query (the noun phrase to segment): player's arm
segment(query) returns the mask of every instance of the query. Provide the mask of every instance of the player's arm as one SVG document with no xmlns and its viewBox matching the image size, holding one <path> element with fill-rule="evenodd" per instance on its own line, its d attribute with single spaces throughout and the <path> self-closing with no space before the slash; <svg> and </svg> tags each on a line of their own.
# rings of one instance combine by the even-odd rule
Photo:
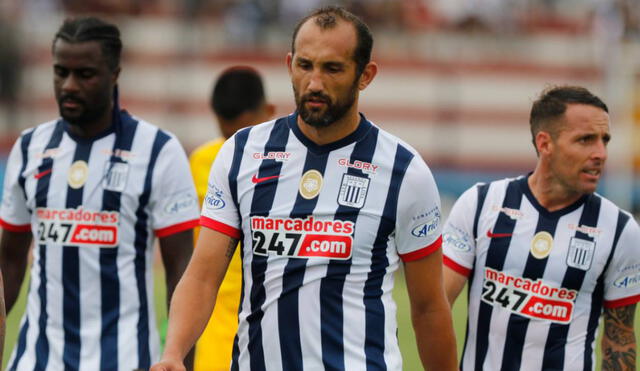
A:
<svg viewBox="0 0 640 371">
<path fill-rule="evenodd" d="M 164 371 L 185 370 L 182 361 L 204 329 L 213 310 L 219 288 L 236 247 L 238 240 L 206 227 L 202 227 L 200 233 L 196 248 L 184 274 L 178 283 L 171 302 L 169 318 L 169 325 L 165 348 L 161 362 L 153 366 L 151 371 Z"/>
<path fill-rule="evenodd" d="M 25 275 L 27 264 L 29 248 L 32 238 L 31 232 L 24 232 L 10 231 L 4 227 L 0 241 L 0 270 L 5 277 L 7 277 L 4 293 L 4 298 L 7 312 L 10 312 L 18 297 L 21 285 Z"/>
<path fill-rule="evenodd" d="M 424 258 L 405 263 L 405 274 L 411 306 L 411 315 L 420 357 L 424 368 L 428 370 L 457 370 L 456 344 L 450 308 L 443 288 L 442 273 L 442 251 L 438 249 Z"/>
<path fill-rule="evenodd" d="M 615 370 L 636 370 L 636 342 L 634 330 L 634 319 L 636 308 L 635 302 L 634 304 L 612 308 L 605 308 L 604 313 L 604 333 L 602 339 L 602 371 Z"/>
<path fill-rule="evenodd" d="M 193 230 L 189 229 L 159 239 L 159 244 L 162 258 L 165 269 L 165 277 L 167 293 L 167 305 L 170 306 L 171 301 L 174 291 L 188 264 L 193 250 Z M 193 359 L 194 355 L 192 350 L 185 358 L 185 364 L 189 370 L 193 369 Z"/>
<path fill-rule="evenodd" d="M 443 274 L 444 286 L 449 305 L 453 307 L 455 301 L 464 287 L 467 281 L 467 277 L 464 275 L 452 269 L 445 265 L 443 269 Z"/>
<path fill-rule="evenodd" d="M 2 364 L 3 358 L 4 341 L 5 337 L 6 327 L 6 316 L 4 296 L 4 285 L 3 281 L 2 272 L 0 272 L 0 365 Z"/>
</svg>

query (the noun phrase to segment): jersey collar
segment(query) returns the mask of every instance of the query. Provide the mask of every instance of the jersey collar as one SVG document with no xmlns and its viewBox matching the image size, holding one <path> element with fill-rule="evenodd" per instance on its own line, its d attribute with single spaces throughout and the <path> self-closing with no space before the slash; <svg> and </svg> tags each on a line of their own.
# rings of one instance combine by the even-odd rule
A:
<svg viewBox="0 0 640 371">
<path fill-rule="evenodd" d="M 528 178 L 533 173 L 530 173 L 525 176 L 521 177 L 518 181 L 520 185 L 522 191 L 531 203 L 536 209 L 540 214 L 550 218 L 558 218 L 574 211 L 583 205 L 593 195 L 589 194 L 585 194 L 573 203 L 561 209 L 552 212 L 548 210 L 540 204 L 533 194 L 528 184 Z"/>
<path fill-rule="evenodd" d="M 304 135 L 297 124 L 298 111 L 297 111 L 287 117 L 287 124 L 294 134 L 308 149 L 310 151 L 314 153 L 326 153 L 343 147 L 360 140 L 365 137 L 373 125 L 368 121 L 362 113 L 360 113 L 360 121 L 356 130 L 347 136 L 337 141 L 323 145 L 319 145 L 313 142 Z"/>
</svg>

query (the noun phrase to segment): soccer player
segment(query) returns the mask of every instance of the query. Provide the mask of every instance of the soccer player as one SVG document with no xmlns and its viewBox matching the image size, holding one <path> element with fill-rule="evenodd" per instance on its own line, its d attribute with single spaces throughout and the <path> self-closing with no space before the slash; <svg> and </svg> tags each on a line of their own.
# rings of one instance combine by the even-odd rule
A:
<svg viewBox="0 0 640 371">
<path fill-rule="evenodd" d="M 315 11 L 300 22 L 293 33 L 292 48 L 286 59 L 292 82 L 297 110 L 291 115 L 241 130 L 224 144 L 212 168 L 201 218 L 202 228 L 195 252 L 172 300 L 168 334 L 163 360 L 151 370 L 182 370 L 182 359 L 203 329 L 215 302 L 217 290 L 239 239 L 243 268 L 243 288 L 238 330 L 233 350 L 232 369 L 310 370 L 402 369 L 402 362 L 397 340 L 396 311 L 392 296 L 394 273 L 403 261 L 420 356 L 426 369 L 456 370 L 455 344 L 450 313 L 442 282 L 441 219 L 439 195 L 430 170 L 415 150 L 367 120 L 358 110 L 359 92 L 367 87 L 377 74 L 377 65 L 371 61 L 372 38 L 367 26 L 351 13 L 334 6 Z"/>
<path fill-rule="evenodd" d="M 222 72 L 216 81 L 211 97 L 210 105 L 216 117 L 222 136 L 204 144 L 194 150 L 190 157 L 190 165 L 199 200 L 202 206 L 207 190 L 208 178 L 212 164 L 225 140 L 232 136 L 239 129 L 267 121 L 273 117 L 275 106 L 266 101 L 262 79 L 257 70 L 247 66 L 233 66 Z M 196 371 L 228 370 L 231 363 L 231 356 L 233 341 L 238 325 L 237 317 L 242 281 L 242 271 L 239 250 L 236 250 L 230 262 L 225 276 L 219 288 L 215 308 L 205 330 L 197 342 L 194 365 Z"/>
<path fill-rule="evenodd" d="M 562 86 L 548 89 L 534 102 L 530 116 L 531 133 L 538 158 L 534 171 L 528 175 L 476 185 L 465 192 L 455 203 L 444 229 L 445 286 L 449 300 L 452 304 L 468 280 L 469 288 L 467 334 L 461 364 L 462 370 L 595 370 L 593 350 L 599 319 L 604 307 L 604 334 L 602 344 L 603 370 L 635 369 L 636 346 L 633 325 L 636 302 L 640 300 L 640 252 L 638 245 L 640 230 L 632 216 L 595 192 L 607 158 L 607 145 L 610 139 L 608 108 L 600 99 L 582 87 Z"/>
<path fill-rule="evenodd" d="M 145 369 L 160 356 L 153 301 L 153 243 L 157 236 L 165 266 L 168 295 L 172 293 L 192 253 L 192 230 L 198 219 L 197 198 L 184 151 L 175 137 L 119 108 L 117 90 L 122 45 L 118 28 L 97 18 L 67 19 L 55 35 L 52 46 L 54 91 L 61 117 L 23 132 L 13 147 L 8 160 L 0 218 L 3 229 L 0 244 L 0 266 L 5 275 L 7 309 L 11 309 L 16 300 L 25 271 L 30 243 L 34 245 L 27 304 L 19 335 L 10 363 L 10 370 L 120 370 Z"/>
</svg>

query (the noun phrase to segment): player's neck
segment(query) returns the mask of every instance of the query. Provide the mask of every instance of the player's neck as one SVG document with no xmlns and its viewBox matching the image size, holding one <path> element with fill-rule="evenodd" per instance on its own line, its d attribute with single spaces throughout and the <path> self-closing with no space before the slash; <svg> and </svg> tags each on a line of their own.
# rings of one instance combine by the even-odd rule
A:
<svg viewBox="0 0 640 371">
<path fill-rule="evenodd" d="M 335 142 L 346 137 L 357 129 L 360 121 L 360 117 L 357 108 L 357 104 L 354 104 L 348 112 L 340 119 L 326 127 L 318 127 L 312 126 L 303 121 L 301 117 L 298 115 L 297 123 L 302 133 L 311 141 L 318 145 L 324 145 Z"/>
<path fill-rule="evenodd" d="M 579 193 L 570 191 L 556 180 L 556 179 L 550 172 L 546 172 L 537 167 L 535 171 L 527 179 L 529 187 L 533 195 L 540 205 L 550 212 L 560 210 L 571 205 L 582 197 L 584 195 Z"/>
<path fill-rule="evenodd" d="M 69 131 L 74 135 L 78 137 L 87 139 L 95 137 L 105 132 L 112 124 L 112 116 L 113 108 L 111 104 L 111 108 L 108 110 L 97 119 L 91 122 L 78 125 L 73 124 L 69 125 Z"/>
</svg>

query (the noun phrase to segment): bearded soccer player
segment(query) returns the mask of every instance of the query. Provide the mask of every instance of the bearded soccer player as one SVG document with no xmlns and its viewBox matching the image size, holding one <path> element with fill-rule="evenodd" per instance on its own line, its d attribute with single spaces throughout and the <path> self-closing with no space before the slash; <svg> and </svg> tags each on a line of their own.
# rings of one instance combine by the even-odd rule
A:
<svg viewBox="0 0 640 371">
<path fill-rule="evenodd" d="M 157 236 L 166 272 L 167 290 L 170 297 L 192 253 L 192 228 L 198 223 L 197 199 L 185 154 L 176 137 L 118 108 L 117 89 L 122 45 L 118 28 L 97 18 L 78 18 L 65 21 L 53 39 L 53 86 L 61 117 L 23 132 L 11 151 L 6 172 L 0 219 L 3 230 L 0 245 L 0 265 L 5 276 L 7 309 L 11 309 L 16 300 L 25 272 L 29 247 L 33 239 L 34 245 L 27 304 L 17 342 L 9 366 L 11 370 L 119 370 L 146 369 L 159 358 L 160 348 L 153 303 L 153 244 Z"/>
<path fill-rule="evenodd" d="M 183 370 L 182 359 L 205 327 L 216 298 L 216 293 L 238 241 L 242 239 L 243 292 L 231 369 L 313 370 L 402 369 L 402 361 L 398 345 L 395 305 L 392 298 L 393 274 L 403 262 L 420 356 L 425 368 L 435 370 L 456 370 L 456 352 L 450 312 L 442 283 L 440 200 L 431 172 L 415 150 L 370 122 L 358 110 L 359 92 L 369 85 L 377 73 L 377 65 L 370 61 L 372 38 L 367 26 L 355 16 L 341 8 L 331 7 L 316 11 L 300 21 L 294 32 L 291 52 L 286 58 L 298 110 L 289 116 L 241 130 L 224 144 L 213 166 L 207 196 L 212 201 L 204 205 L 201 220 L 203 226 L 194 255 L 178 287 L 172 303 L 167 341 L 162 361 L 151 370 Z"/>
<path fill-rule="evenodd" d="M 633 324 L 636 304 L 640 299 L 640 285 L 636 285 L 640 272 L 640 229 L 632 216 L 595 192 L 607 158 L 607 145 L 610 140 L 608 107 L 597 97 L 582 87 L 562 86 L 545 90 L 531 108 L 530 123 L 533 142 L 538 158 L 534 171 L 526 176 L 477 185 L 466 191 L 456 202 L 444 229 L 445 288 L 452 304 L 468 280 L 469 289 L 467 334 L 461 364 L 461 370 L 595 370 L 594 349 L 599 319 L 604 309 L 604 333 L 602 342 L 603 370 L 635 370 L 636 344 Z"/>
</svg>

